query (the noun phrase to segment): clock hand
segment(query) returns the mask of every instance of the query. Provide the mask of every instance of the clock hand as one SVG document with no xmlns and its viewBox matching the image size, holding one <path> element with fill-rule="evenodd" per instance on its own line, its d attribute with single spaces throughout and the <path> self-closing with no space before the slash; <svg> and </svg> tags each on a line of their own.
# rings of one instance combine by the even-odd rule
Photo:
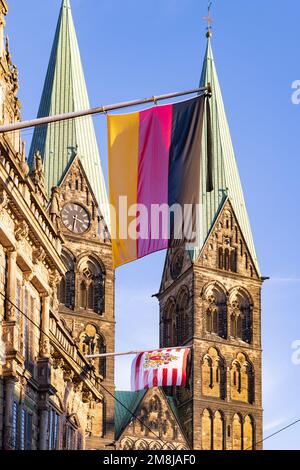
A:
<svg viewBox="0 0 300 470">
<path fill-rule="evenodd" d="M 77 220 L 77 216 L 76 215 L 72 218 L 74 218 L 73 227 L 73 231 L 75 231 L 76 222 Z"/>
</svg>

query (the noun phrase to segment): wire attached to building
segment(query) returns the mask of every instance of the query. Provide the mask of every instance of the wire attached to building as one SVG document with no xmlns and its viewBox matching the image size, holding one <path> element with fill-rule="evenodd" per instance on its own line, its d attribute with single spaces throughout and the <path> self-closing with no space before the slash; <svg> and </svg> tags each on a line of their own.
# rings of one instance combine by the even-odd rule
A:
<svg viewBox="0 0 300 470">
<path fill-rule="evenodd" d="M 112 393 L 96 378 L 97 384 L 101 386 L 104 391 L 108 394 L 126 410 L 134 418 L 156 437 L 164 446 L 168 446 L 169 444 L 161 439 L 159 435 L 157 434 L 143 421 L 134 413 Z M 0 292 L 5 301 L 9 302 L 11 306 L 12 306 L 36 327 L 42 333 L 51 341 L 52 340 L 50 336 L 36 323 L 15 304 L 11 300 L 7 298 L 7 295 L 2 292 Z M 83 367 L 79 366 L 86 377 L 87 371 Z M 66 355 L 73 360 L 72 356 L 64 349 Z M 177 448 L 173 449 L 177 451 Z"/>
</svg>

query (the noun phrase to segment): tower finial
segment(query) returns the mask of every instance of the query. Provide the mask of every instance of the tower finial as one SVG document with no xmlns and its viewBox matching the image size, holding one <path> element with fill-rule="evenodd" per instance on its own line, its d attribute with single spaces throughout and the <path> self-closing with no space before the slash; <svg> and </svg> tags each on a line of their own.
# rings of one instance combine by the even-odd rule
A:
<svg viewBox="0 0 300 470">
<path fill-rule="evenodd" d="M 206 21 L 207 25 L 207 31 L 206 36 L 207 38 L 211 38 L 212 36 L 212 20 L 211 13 L 212 1 L 209 1 L 208 4 L 208 15 L 203 19 Z"/>
</svg>

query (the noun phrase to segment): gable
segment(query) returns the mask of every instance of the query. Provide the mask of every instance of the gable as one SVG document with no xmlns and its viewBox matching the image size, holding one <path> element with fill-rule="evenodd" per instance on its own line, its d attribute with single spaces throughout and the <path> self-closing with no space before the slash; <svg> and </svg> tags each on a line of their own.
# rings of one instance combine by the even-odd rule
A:
<svg viewBox="0 0 300 470">
<path fill-rule="evenodd" d="M 256 269 L 256 265 L 242 232 L 233 208 L 231 202 L 227 199 L 216 220 L 196 263 L 204 267 L 212 269 L 216 269 L 256 279 L 259 279 L 259 275 Z"/>
<path fill-rule="evenodd" d="M 98 209 L 98 204 L 85 171 L 81 162 L 80 156 L 77 153 L 70 162 L 65 171 L 58 185 L 62 192 L 71 190 L 72 191 L 76 191 L 76 194 L 84 193 L 90 197 L 95 205 Z"/>
<path fill-rule="evenodd" d="M 66 204 L 73 203 L 77 204 L 83 207 L 84 210 L 88 212 L 90 221 L 90 227 L 84 234 L 85 239 L 91 238 L 94 239 L 99 237 L 104 239 L 107 238 L 108 230 L 103 218 L 99 210 L 98 203 L 84 169 L 79 156 L 77 154 L 70 163 L 58 187 L 59 212 L 61 212 Z M 67 235 L 71 234 L 66 228 L 59 216 L 59 226 L 62 232 Z M 50 213 L 51 211 L 51 202 L 50 204 Z"/>
<path fill-rule="evenodd" d="M 118 429 L 119 433 L 116 432 L 116 438 L 119 442 L 123 442 L 127 439 L 137 442 L 144 440 L 146 446 L 151 446 L 151 442 L 155 441 L 184 446 L 188 444 L 178 418 L 175 405 L 171 398 L 167 397 L 161 388 L 152 388 L 148 390 L 140 392 L 117 392 L 117 397 L 126 401 L 130 400 L 132 404 L 130 411 L 136 415 L 138 419 L 132 417 L 131 413 L 127 413 L 127 423 L 123 422 L 123 429 Z"/>
</svg>

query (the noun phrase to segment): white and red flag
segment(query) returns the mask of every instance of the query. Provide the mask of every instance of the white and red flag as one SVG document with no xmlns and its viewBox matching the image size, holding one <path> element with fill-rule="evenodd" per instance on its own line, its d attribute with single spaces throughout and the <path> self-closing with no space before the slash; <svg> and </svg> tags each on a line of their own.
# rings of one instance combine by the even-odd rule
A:
<svg viewBox="0 0 300 470">
<path fill-rule="evenodd" d="M 167 349 L 159 349 L 151 351 L 142 352 L 138 354 L 133 361 L 132 365 L 131 380 L 131 385 L 132 391 L 136 391 L 161 386 L 184 386 L 186 382 L 186 378 L 187 360 L 190 348 L 169 348 Z"/>
</svg>

